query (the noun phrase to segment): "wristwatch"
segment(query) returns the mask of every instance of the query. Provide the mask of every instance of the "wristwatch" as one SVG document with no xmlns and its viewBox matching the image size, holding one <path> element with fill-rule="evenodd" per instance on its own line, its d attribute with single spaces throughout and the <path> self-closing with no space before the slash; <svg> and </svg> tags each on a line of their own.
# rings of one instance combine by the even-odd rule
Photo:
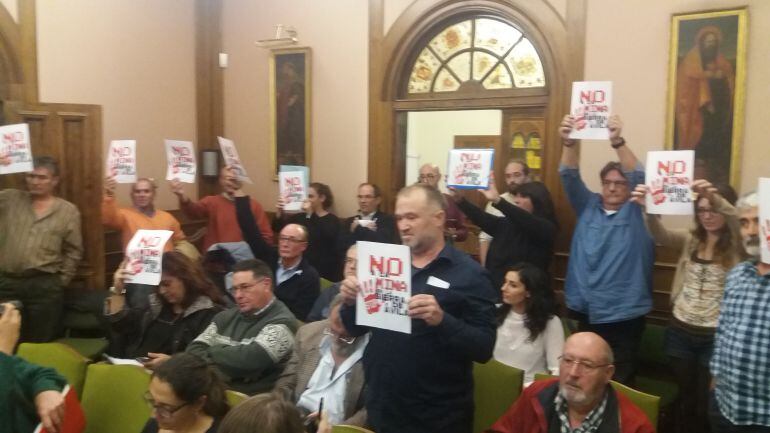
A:
<svg viewBox="0 0 770 433">
<path fill-rule="evenodd" d="M 118 290 L 117 289 L 115 286 L 111 286 L 110 288 L 109 286 L 109 292 L 116 295 L 124 295 L 126 292 L 125 288 Z"/>
<path fill-rule="evenodd" d="M 625 139 L 623 137 L 619 137 L 620 141 L 617 143 L 611 143 L 611 147 L 615 149 L 617 149 L 625 145 L 626 143 Z"/>
</svg>

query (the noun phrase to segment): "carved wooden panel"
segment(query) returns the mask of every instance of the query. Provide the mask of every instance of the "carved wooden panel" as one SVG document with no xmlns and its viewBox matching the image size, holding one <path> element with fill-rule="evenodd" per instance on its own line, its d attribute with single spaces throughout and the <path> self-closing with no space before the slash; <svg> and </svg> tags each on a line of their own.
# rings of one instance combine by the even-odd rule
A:
<svg viewBox="0 0 770 433">
<path fill-rule="evenodd" d="M 7 102 L 5 106 L 5 115 L 7 123 L 25 123 L 29 125 L 33 156 L 49 155 L 57 159 L 60 165 L 61 177 L 58 189 L 58 195 L 76 205 L 81 213 L 84 250 L 84 258 L 72 285 L 88 288 L 104 288 L 104 242 L 99 204 L 101 199 L 103 166 L 101 146 L 101 107 L 94 105 Z M 13 187 L 24 188 L 21 175 L 3 176 L 0 180 L 0 188 Z"/>
</svg>

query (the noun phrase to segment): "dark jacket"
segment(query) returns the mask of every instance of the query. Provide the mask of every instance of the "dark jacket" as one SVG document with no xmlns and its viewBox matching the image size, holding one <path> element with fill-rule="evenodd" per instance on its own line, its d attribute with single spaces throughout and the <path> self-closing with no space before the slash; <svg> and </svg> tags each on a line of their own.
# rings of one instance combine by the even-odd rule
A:
<svg viewBox="0 0 770 433">
<path fill-rule="evenodd" d="M 554 406 L 554 400 L 558 391 L 558 379 L 537 381 L 525 389 L 523 393 L 502 417 L 486 432 L 491 433 L 559 433 L 560 422 Z M 645 414 L 626 397 L 608 386 L 609 393 L 603 421 L 599 426 L 596 433 L 654 433 L 654 429 Z"/>
<path fill-rule="evenodd" d="M 41 392 L 50 390 L 61 391 L 66 384 L 66 379 L 59 375 L 55 370 L 31 364 L 16 356 L 10 356 L 0 352 L 0 433 L 32 433 L 39 421 L 34 402 L 35 396 Z"/>
<path fill-rule="evenodd" d="M 113 355 L 128 358 L 144 357 L 149 352 L 172 354 L 184 351 L 188 344 L 194 340 L 209 324 L 214 316 L 224 308 L 217 305 L 207 296 L 200 296 L 189 306 L 183 311 L 181 316 L 173 322 L 172 327 L 171 339 L 161 346 L 156 347 L 147 341 L 149 336 L 148 331 L 153 323 L 158 320 L 162 312 L 167 313 L 170 307 L 164 304 L 156 294 L 150 294 L 149 299 L 149 309 L 134 308 L 122 310 L 115 314 L 107 316 L 113 331 L 119 335 L 122 342 L 122 348 L 115 348 L 121 352 Z"/>
<path fill-rule="evenodd" d="M 298 320 L 306 321 L 307 316 L 320 292 L 320 281 L 318 273 L 304 257 L 298 265 L 298 272 L 285 281 L 275 286 L 274 295 L 285 304 Z M 250 247 L 255 257 L 265 262 L 275 273 L 278 266 L 279 255 L 277 248 L 267 244 L 263 238 L 249 206 L 249 197 L 235 197 L 237 218 L 244 240 Z"/>
<path fill-rule="evenodd" d="M 352 233 L 350 229 L 352 222 L 361 218 L 358 215 L 345 219 L 342 225 L 338 246 L 343 257 L 349 247 L 359 241 L 364 241 L 386 243 L 400 244 L 400 238 L 393 215 L 377 211 L 372 218 L 376 221 L 377 228 L 376 231 L 358 225 Z"/>
<path fill-rule="evenodd" d="M 493 284 L 499 289 L 502 285 L 506 268 L 521 262 L 528 262 L 547 272 L 552 257 L 557 228 L 556 224 L 550 220 L 530 213 L 502 199 L 493 206 L 502 212 L 504 216 L 500 217 L 489 214 L 464 199 L 457 205 L 474 224 L 478 226 L 485 232 L 494 237 L 490 245 L 485 265 L 492 275 Z"/>
</svg>

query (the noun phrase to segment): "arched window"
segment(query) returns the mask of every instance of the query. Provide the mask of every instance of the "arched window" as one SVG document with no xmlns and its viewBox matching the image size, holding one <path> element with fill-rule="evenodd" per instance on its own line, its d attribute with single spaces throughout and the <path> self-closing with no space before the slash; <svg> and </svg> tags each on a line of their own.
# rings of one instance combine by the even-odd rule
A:
<svg viewBox="0 0 770 433">
<path fill-rule="evenodd" d="M 454 92 L 469 87 L 484 91 L 490 91 L 521 88 L 537 88 L 546 86 L 546 80 L 540 56 L 528 38 L 510 24 L 491 17 L 480 17 L 462 21 L 451 25 L 438 32 L 422 49 L 414 62 L 408 81 L 406 94 L 420 94 Z"/>
</svg>

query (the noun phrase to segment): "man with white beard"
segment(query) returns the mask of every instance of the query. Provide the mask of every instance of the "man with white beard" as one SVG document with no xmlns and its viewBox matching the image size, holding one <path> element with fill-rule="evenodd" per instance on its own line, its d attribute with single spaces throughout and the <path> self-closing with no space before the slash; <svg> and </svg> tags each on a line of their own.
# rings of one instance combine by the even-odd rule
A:
<svg viewBox="0 0 770 433">
<path fill-rule="evenodd" d="M 741 225 L 741 233 L 743 240 L 744 247 L 749 256 L 756 259 L 760 254 L 759 231 L 758 206 L 758 196 L 756 192 L 751 192 L 741 197 L 735 205 L 739 213 L 739 221 Z"/>
<path fill-rule="evenodd" d="M 533 382 L 511 408 L 486 432 L 495 433 L 552 433 L 592 432 L 611 433 L 653 433 L 654 429 L 644 413 L 625 396 L 615 391 L 609 384 L 614 371 L 612 350 L 605 340 L 595 333 L 583 332 L 574 334 L 566 340 L 560 362 L 559 378 Z"/>
</svg>

